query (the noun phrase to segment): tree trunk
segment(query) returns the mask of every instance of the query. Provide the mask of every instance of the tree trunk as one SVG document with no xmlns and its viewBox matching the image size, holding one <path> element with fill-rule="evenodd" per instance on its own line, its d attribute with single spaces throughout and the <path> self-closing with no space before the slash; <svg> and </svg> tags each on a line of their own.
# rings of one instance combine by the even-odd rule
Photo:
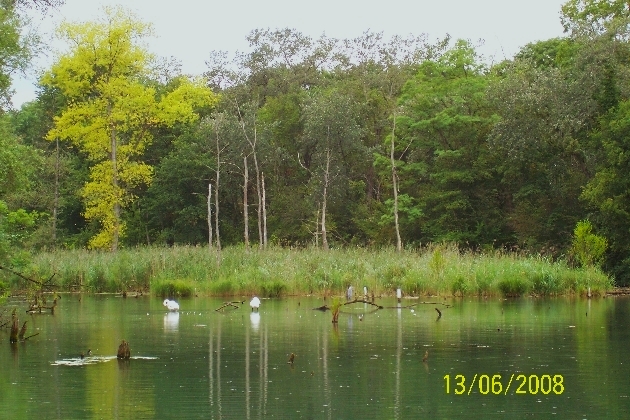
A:
<svg viewBox="0 0 630 420">
<path fill-rule="evenodd" d="M 243 204 L 244 226 L 244 238 L 245 246 L 246 250 L 249 249 L 249 243 L 248 220 L 248 200 L 247 202 L 248 196 L 247 192 L 248 184 L 248 173 L 247 158 L 245 155 L 244 160 L 244 173 L 243 196 Z"/>
<path fill-rule="evenodd" d="M 53 243 L 56 248 L 57 236 L 57 216 L 59 201 L 59 139 L 57 138 L 55 139 L 56 145 L 55 167 L 54 190 L 53 218 Z"/>
<path fill-rule="evenodd" d="M 327 239 L 326 222 L 326 215 L 327 195 L 327 191 L 329 180 L 330 154 L 330 149 L 326 149 L 326 168 L 324 174 L 324 188 L 323 192 L 322 213 L 321 225 L 322 245 L 324 250 L 329 250 L 329 247 Z"/>
<path fill-rule="evenodd" d="M 397 175 L 395 161 L 395 135 L 396 115 L 394 112 L 394 118 L 393 123 L 391 143 L 390 154 L 392 169 L 393 195 L 394 193 L 394 217 L 396 236 L 396 249 L 399 253 L 402 249 L 402 244 L 399 227 L 398 204 L 398 192 Z"/>
<path fill-rule="evenodd" d="M 266 193 L 265 186 L 264 173 L 261 173 L 262 187 L 262 202 L 263 224 L 263 249 L 266 249 L 267 247 L 268 240 L 267 235 L 267 227 L 266 204 Z"/>
<path fill-rule="evenodd" d="M 111 122 L 110 123 L 111 158 L 112 166 L 112 184 L 114 188 L 114 194 L 118 194 L 117 152 L 116 131 L 115 125 Z M 113 211 L 114 213 L 114 223 L 112 235 L 112 242 L 111 251 L 117 251 L 119 238 L 120 220 L 120 212 L 121 212 L 119 199 L 115 198 Z M 110 103 L 108 111 L 110 118 L 112 112 Z"/>
<path fill-rule="evenodd" d="M 254 128 L 254 141 L 250 143 L 254 160 L 256 175 L 257 206 L 257 213 L 259 245 L 260 249 L 264 248 L 263 234 L 262 229 L 262 206 L 261 179 L 261 174 L 259 168 L 256 151 L 255 149 L 257 141 L 257 133 L 255 125 Z"/>
<path fill-rule="evenodd" d="M 212 199 L 211 201 L 212 195 L 211 185 L 209 182 L 208 187 L 207 208 L 207 220 L 209 232 L 209 250 L 212 250 L 213 245 L 213 237 L 212 220 L 211 205 Z"/>
<path fill-rule="evenodd" d="M 216 166 L 215 189 L 215 228 L 216 238 L 217 252 L 220 252 L 221 248 L 220 236 L 219 227 L 219 202 L 220 170 L 221 162 L 220 158 L 221 150 L 219 144 L 219 138 L 218 131 L 215 131 L 216 135 L 216 150 L 217 162 Z M 219 258 L 218 253 L 216 258 Z"/>
</svg>

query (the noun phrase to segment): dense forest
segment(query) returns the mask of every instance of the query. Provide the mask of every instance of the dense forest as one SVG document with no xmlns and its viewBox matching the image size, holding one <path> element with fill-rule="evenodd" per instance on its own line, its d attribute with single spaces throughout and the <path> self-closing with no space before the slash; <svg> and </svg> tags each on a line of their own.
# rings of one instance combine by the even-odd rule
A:
<svg viewBox="0 0 630 420">
<path fill-rule="evenodd" d="M 248 247 L 418 247 L 428 243 L 456 243 L 460 248 L 483 252 L 498 249 L 563 258 L 578 263 L 599 263 L 621 286 L 630 282 L 630 5 L 622 0 L 569 0 L 561 9 L 565 36 L 525 45 L 513 59 L 489 65 L 468 41 L 417 36 L 385 38 L 381 33 L 366 32 L 354 39 L 312 38 L 292 29 L 258 29 L 248 34 L 249 53 L 210 52 L 207 73 L 193 77 L 182 75 L 176 62 L 158 59 L 142 48 L 142 39 L 151 35 L 151 26 L 122 9 L 105 10 L 100 21 L 63 24 L 59 31 L 69 47 L 41 77 L 37 99 L 14 111 L 9 107 L 11 75 L 27 67 L 39 44 L 36 35 L 25 35 L 23 13 L 29 7 L 52 7 L 61 2 L 0 0 L 0 98 L 0 266 L 23 269 L 34 251 L 68 248 L 115 249 L 151 245 L 190 244 L 217 247 L 239 244 Z M 581 228 L 606 252 L 600 262 L 576 254 L 574 240 Z"/>
</svg>

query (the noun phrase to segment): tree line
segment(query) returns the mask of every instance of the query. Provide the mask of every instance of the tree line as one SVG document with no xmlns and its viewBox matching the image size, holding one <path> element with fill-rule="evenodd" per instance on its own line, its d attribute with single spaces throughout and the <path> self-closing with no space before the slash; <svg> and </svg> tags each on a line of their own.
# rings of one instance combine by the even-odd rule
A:
<svg viewBox="0 0 630 420">
<path fill-rule="evenodd" d="M 105 249 L 146 245 L 201 244 L 216 248 L 235 244 L 263 249 L 271 245 L 336 247 L 359 246 L 416 247 L 435 242 L 455 242 L 463 249 L 485 251 L 504 249 L 582 262 L 589 257 L 575 255 L 575 234 L 594 231 L 606 250 L 601 265 L 621 286 L 630 283 L 630 256 L 626 236 L 630 230 L 630 142 L 626 139 L 630 131 L 630 9 L 622 0 L 571 0 L 563 4 L 561 18 L 566 35 L 526 45 L 512 59 L 488 65 L 469 41 L 414 36 L 385 38 L 381 33 L 366 32 L 355 39 L 313 38 L 291 29 L 258 29 L 249 34 L 250 53 L 211 52 L 205 74 L 194 78 L 182 75 L 176 62 L 157 59 L 142 48 L 141 40 L 151 35 L 151 27 L 123 9 L 106 9 L 99 22 L 65 23 L 58 31 L 70 47 L 41 77 L 37 99 L 12 112 L 6 107 L 0 119 L 0 261 L 17 268 L 28 263 L 27 250 L 59 247 Z M 13 67 L 26 64 L 30 46 L 16 38 L 21 49 L 4 51 L 16 59 Z M 19 6 L 5 7 L 3 24 L 20 28 Z M 7 100 L 11 68 L 0 67 L 0 91 Z"/>
</svg>

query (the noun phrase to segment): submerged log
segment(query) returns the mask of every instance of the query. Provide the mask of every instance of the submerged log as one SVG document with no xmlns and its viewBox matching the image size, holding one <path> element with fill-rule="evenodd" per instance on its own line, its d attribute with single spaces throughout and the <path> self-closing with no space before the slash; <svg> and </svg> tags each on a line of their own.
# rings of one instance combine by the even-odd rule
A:
<svg viewBox="0 0 630 420">
<path fill-rule="evenodd" d="M 123 340 L 118 349 L 117 356 L 118 359 L 126 360 L 130 359 L 130 348 L 128 343 L 124 340 Z"/>
</svg>

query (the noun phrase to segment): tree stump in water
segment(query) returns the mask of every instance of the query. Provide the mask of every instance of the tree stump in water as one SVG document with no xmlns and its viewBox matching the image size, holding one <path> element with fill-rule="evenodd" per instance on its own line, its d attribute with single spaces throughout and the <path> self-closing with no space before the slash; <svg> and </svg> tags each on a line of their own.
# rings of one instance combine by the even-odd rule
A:
<svg viewBox="0 0 630 420">
<path fill-rule="evenodd" d="M 128 343 L 124 340 L 123 340 L 121 344 L 119 346 L 117 354 L 117 358 L 120 359 L 126 360 L 130 359 L 130 348 Z"/>
<path fill-rule="evenodd" d="M 10 343 L 17 343 L 18 341 L 19 323 L 18 318 L 16 313 L 16 309 L 14 309 L 12 315 L 12 323 L 10 337 Z"/>
</svg>

